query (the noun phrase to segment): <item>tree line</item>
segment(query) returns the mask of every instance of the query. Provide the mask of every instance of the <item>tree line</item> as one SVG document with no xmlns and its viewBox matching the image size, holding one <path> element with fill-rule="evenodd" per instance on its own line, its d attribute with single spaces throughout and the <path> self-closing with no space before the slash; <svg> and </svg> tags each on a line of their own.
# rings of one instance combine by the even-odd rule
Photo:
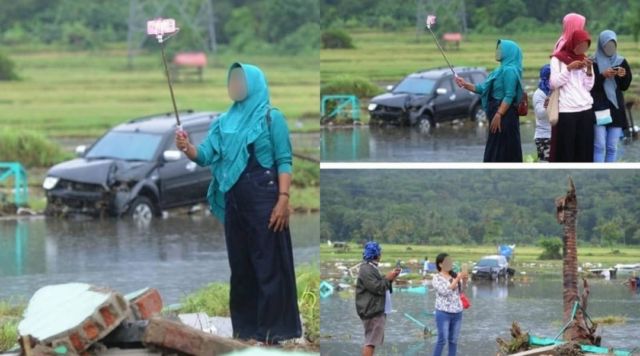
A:
<svg viewBox="0 0 640 356">
<path fill-rule="evenodd" d="M 438 171 L 434 170 L 402 171 L 377 170 L 373 171 L 322 171 L 321 210 L 321 240 L 361 242 L 367 240 L 405 244 L 498 244 L 502 243 L 537 244 L 544 239 L 562 237 L 562 227 L 556 221 L 554 199 L 567 191 L 567 178 L 570 174 L 576 183 L 579 204 L 578 241 L 600 245 L 627 244 L 640 245 L 640 224 L 638 220 L 640 185 L 640 176 L 634 171 L 556 171 L 452 170 Z"/>
<path fill-rule="evenodd" d="M 100 47 L 107 43 L 127 41 L 131 0 L 97 0 L 87 1 L 65 0 L 22 0 L 20 1 L 3 1 L 0 5 L 0 43 L 7 45 L 31 43 L 46 44 L 59 44 L 79 49 L 91 49 Z M 319 3 L 315 0 L 210 0 L 214 10 L 215 39 L 221 46 L 228 46 L 237 51 L 260 51 L 268 49 L 289 53 L 318 50 L 320 30 L 319 23 Z M 181 0 L 169 3 L 162 13 L 162 17 L 174 17 L 185 24 L 184 14 L 193 19 L 201 8 L 203 0 Z M 200 49 L 202 42 L 198 35 L 189 31 L 183 26 L 185 30 L 173 41 L 173 45 L 190 49 Z M 146 9 L 151 9 L 149 1 L 137 0 Z M 177 4 L 183 5 L 186 10 L 181 12 Z"/>
<path fill-rule="evenodd" d="M 633 34 L 637 41 L 640 34 L 640 3 L 632 0 L 608 1 L 568 0 L 450 0 L 444 1 L 422 0 L 403 0 L 395 1 L 373 0 L 321 0 L 321 24 L 323 29 L 352 27 L 357 28 L 373 28 L 385 30 L 403 29 L 416 25 L 417 18 L 424 17 L 427 12 L 436 14 L 438 18 L 437 32 L 471 32 L 494 33 L 549 32 L 560 33 L 562 20 L 565 14 L 572 12 L 579 12 L 587 18 L 587 29 L 611 29 L 619 33 Z"/>
</svg>

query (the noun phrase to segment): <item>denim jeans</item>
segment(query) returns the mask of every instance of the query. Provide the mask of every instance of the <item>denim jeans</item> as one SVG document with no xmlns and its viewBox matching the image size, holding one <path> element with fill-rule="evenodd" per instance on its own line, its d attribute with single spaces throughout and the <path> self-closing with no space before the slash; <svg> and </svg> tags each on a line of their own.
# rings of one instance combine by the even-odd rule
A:
<svg viewBox="0 0 640 356">
<path fill-rule="evenodd" d="M 613 127 L 601 126 L 595 125 L 594 152 L 594 162 L 616 162 L 617 145 L 622 135 L 622 128 L 618 127 Z"/>
<path fill-rule="evenodd" d="M 438 310 L 436 310 L 435 319 L 437 327 L 437 340 L 433 355 L 434 356 L 441 356 L 445 345 L 448 344 L 448 356 L 455 356 L 457 351 L 457 342 L 461 327 L 462 319 L 462 312 L 456 313 L 450 313 Z"/>
</svg>

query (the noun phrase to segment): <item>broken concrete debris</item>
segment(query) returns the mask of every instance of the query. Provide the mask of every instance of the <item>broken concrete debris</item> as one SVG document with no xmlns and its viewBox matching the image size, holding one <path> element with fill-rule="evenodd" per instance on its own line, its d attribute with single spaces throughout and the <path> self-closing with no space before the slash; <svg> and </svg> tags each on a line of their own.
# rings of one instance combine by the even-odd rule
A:
<svg viewBox="0 0 640 356">
<path fill-rule="evenodd" d="M 84 351 L 115 329 L 120 323 L 126 319 L 129 312 L 128 304 L 122 295 L 107 289 L 101 289 L 84 283 L 68 283 L 70 284 L 53 285 L 44 287 L 38 290 L 31 299 L 24 314 L 24 319 L 18 324 L 18 331 L 21 336 L 28 336 L 32 343 L 41 344 L 55 348 L 62 346 L 77 353 Z M 23 345 L 23 349 L 27 347 L 32 345 Z"/>
<path fill-rule="evenodd" d="M 251 348 L 249 344 L 233 339 L 230 318 L 210 317 L 204 313 L 180 314 L 172 320 L 162 316 L 163 304 L 160 294 L 156 289 L 146 288 L 124 295 L 108 288 L 102 288 L 83 283 L 69 283 L 65 284 L 46 286 L 38 290 L 30 300 L 18 328 L 22 355 L 86 355 L 90 354 L 109 355 L 149 355 L 167 352 L 192 355 L 221 355 L 241 350 L 247 351 L 236 355 L 267 355 L 265 348 Z M 282 351 L 272 351 L 273 355 L 283 354 Z M 296 353 L 284 352 L 288 356 Z"/>
</svg>

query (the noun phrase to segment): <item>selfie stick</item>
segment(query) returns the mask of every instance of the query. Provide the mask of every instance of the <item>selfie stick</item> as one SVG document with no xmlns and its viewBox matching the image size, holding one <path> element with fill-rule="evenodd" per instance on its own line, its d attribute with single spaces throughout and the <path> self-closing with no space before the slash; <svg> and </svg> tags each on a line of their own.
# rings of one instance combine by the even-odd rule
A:
<svg viewBox="0 0 640 356">
<path fill-rule="evenodd" d="M 426 27 L 432 35 L 437 46 L 443 56 L 454 76 L 457 76 L 443 49 L 439 43 L 438 39 L 437 38 L 431 28 L 432 25 L 435 25 L 436 21 L 436 16 L 434 15 L 428 15 L 426 21 Z"/>
<path fill-rule="evenodd" d="M 182 128 L 178 112 L 173 89 L 171 81 L 166 58 L 164 42 L 174 35 L 179 31 L 179 28 L 173 27 L 172 28 L 171 32 L 167 33 L 171 36 L 164 37 L 165 31 L 164 33 L 163 19 L 159 18 L 159 19 L 154 20 L 156 25 L 155 29 L 155 33 L 151 33 L 148 29 L 148 35 L 155 35 L 157 40 L 160 45 L 165 72 L 169 88 L 173 106 L 176 119 L 177 129 L 182 132 Z"/>
</svg>

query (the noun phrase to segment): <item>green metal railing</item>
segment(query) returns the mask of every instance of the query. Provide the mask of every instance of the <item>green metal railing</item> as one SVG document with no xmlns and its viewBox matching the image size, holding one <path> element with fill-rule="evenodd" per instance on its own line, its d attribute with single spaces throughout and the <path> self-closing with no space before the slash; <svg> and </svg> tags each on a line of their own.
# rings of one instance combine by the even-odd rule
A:
<svg viewBox="0 0 640 356">
<path fill-rule="evenodd" d="M 28 204 L 28 189 L 26 169 L 18 162 L 0 162 L 0 185 L 11 185 L 7 183 L 13 182 L 13 188 L 11 189 L 13 197 L 13 201 L 16 206 L 23 206 Z"/>
<path fill-rule="evenodd" d="M 341 114 L 346 112 L 353 121 L 360 121 L 360 107 L 358 98 L 354 95 L 324 95 L 321 100 L 321 115 L 323 120 L 336 118 Z M 329 102 L 334 103 L 335 107 L 333 105 L 329 105 Z M 329 113 L 329 106 L 333 107 Z"/>
</svg>

